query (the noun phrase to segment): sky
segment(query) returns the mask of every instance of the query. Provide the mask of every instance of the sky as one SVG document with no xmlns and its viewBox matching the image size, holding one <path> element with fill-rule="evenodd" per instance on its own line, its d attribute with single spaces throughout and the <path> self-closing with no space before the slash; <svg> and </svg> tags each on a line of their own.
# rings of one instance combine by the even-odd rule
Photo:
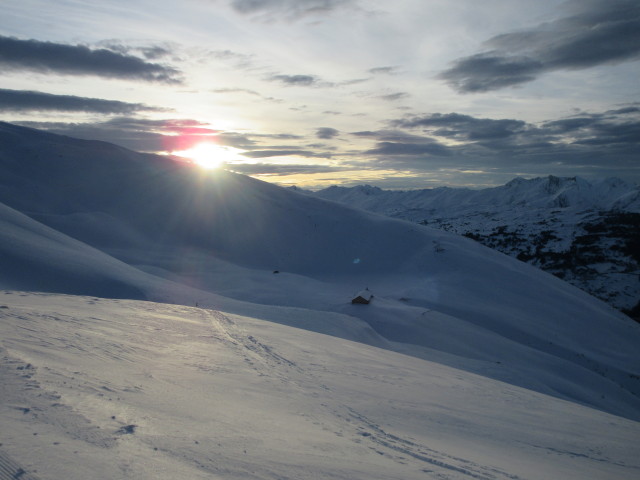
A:
<svg viewBox="0 0 640 480">
<path fill-rule="evenodd" d="M 446 185 L 479 188 L 503 184 L 517 176 L 580 176 L 588 180 L 613 176 L 640 183 L 640 3 L 636 0 L 401 0 L 111 0 L 105 3 L 92 0 L 0 0 L 0 120 L 81 138 L 104 140 L 135 150 L 182 156 L 207 167 L 223 164 L 224 168 L 282 185 L 316 189 L 334 185 L 369 184 L 392 189 L 414 189 Z"/>
</svg>

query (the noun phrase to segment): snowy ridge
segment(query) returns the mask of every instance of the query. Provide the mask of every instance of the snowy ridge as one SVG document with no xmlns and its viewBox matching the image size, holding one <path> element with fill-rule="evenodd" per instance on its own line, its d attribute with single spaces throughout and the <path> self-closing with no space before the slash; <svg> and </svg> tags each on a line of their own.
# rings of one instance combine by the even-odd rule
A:
<svg viewBox="0 0 640 480">
<path fill-rule="evenodd" d="M 318 197 L 347 204 L 368 210 L 389 214 L 396 212 L 416 210 L 433 211 L 444 211 L 451 216 L 473 209 L 480 210 L 490 207 L 506 207 L 565 208 L 570 207 L 575 210 L 619 210 L 640 213 L 640 187 L 616 178 L 609 178 L 591 183 L 577 177 L 549 177 L 532 179 L 515 178 L 503 186 L 478 190 L 444 187 L 420 190 L 402 191 L 387 191 L 368 185 L 352 187 L 343 187 L 333 186 L 314 193 Z"/>
<path fill-rule="evenodd" d="M 38 461 L 24 452 L 38 448 L 51 457 L 54 441 L 65 461 L 55 461 L 53 478 L 84 478 L 86 471 L 67 460 L 80 450 L 91 467 L 114 479 L 119 471 L 129 478 L 370 478 L 550 478 L 570 468 L 578 478 L 633 477 L 638 471 L 636 443 L 627 440 L 637 433 L 640 408 L 639 326 L 600 301 L 550 275 L 456 235 L 351 208 L 224 171 L 206 172 L 156 157 L 0 123 L 0 257 L 0 288 L 0 344 L 7 402 L 1 405 L 0 430 L 15 432 L 0 448 L 31 474 Z M 366 287 L 374 295 L 369 305 L 351 305 L 352 296 Z M 558 425 L 563 434 L 544 440 L 548 433 L 532 425 Z M 597 424 L 604 440 L 585 439 L 584 428 Z M 19 292 L 15 289 L 87 295 L 79 298 Z M 107 299 L 103 297 L 138 298 L 175 305 Z M 556 458 L 537 474 L 536 465 L 550 454 Z"/>
</svg>

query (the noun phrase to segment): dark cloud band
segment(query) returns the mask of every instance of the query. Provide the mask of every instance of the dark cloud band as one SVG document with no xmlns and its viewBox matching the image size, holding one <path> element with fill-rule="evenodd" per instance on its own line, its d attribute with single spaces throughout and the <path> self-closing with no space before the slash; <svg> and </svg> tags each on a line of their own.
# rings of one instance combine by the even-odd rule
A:
<svg viewBox="0 0 640 480">
<path fill-rule="evenodd" d="M 314 132 L 330 136 L 339 133 L 343 142 L 334 142 L 331 150 L 324 144 L 312 145 L 307 137 L 287 133 L 265 134 L 214 130 L 207 124 L 191 119 L 154 120 L 123 116 L 96 123 L 74 124 L 33 124 L 29 125 L 80 138 L 106 140 L 135 150 L 151 152 L 183 150 L 205 140 L 242 149 L 242 156 L 258 160 L 258 164 L 242 165 L 234 164 L 229 167 L 250 175 L 269 175 L 273 176 L 346 170 L 385 170 L 402 172 L 402 176 L 449 170 L 495 172 L 554 172 L 575 170 L 573 174 L 605 172 L 611 168 L 637 176 L 637 153 L 640 147 L 640 104 L 628 104 L 598 113 L 585 112 L 572 116 L 534 124 L 511 118 L 493 119 L 458 113 L 437 113 L 409 116 L 390 121 L 388 129 L 352 132 L 338 132 L 328 127 L 317 128 Z M 301 157 L 310 159 L 333 158 L 330 167 L 319 161 L 311 165 L 279 164 L 275 157 Z M 349 137 L 366 146 L 355 148 Z M 337 146 L 345 144 L 349 150 L 341 151 Z"/>
<path fill-rule="evenodd" d="M 316 130 L 316 137 L 322 139 L 331 139 L 339 135 L 340 132 L 336 129 L 329 127 L 321 127 Z"/>
<path fill-rule="evenodd" d="M 520 120 L 506 119 L 494 119 L 478 118 L 457 113 L 441 114 L 437 113 L 431 115 L 406 118 L 392 122 L 395 127 L 411 128 L 422 127 L 430 129 L 438 136 L 470 141 L 507 138 L 523 132 L 527 127 L 526 123 Z"/>
<path fill-rule="evenodd" d="M 243 153 L 244 156 L 251 158 L 264 158 L 288 156 L 296 156 L 310 158 L 329 158 L 329 155 L 311 151 L 307 150 L 291 149 L 283 149 L 279 150 L 255 150 Z"/>
<path fill-rule="evenodd" d="M 412 116 L 390 122 L 397 130 L 366 131 L 353 133 L 358 137 L 374 139 L 377 143 L 374 148 L 364 153 L 374 156 L 373 163 L 380 168 L 414 171 L 427 171 L 454 165 L 472 169 L 503 171 L 507 169 L 555 168 L 559 166 L 595 171 L 613 167 L 628 171 L 633 170 L 637 172 L 637 153 L 640 146 L 640 108 L 635 104 L 599 113 L 584 113 L 566 118 L 534 124 L 512 119 L 490 119 L 455 113 Z M 401 132 L 408 128 L 411 133 Z"/>
<path fill-rule="evenodd" d="M 171 67 L 155 63 L 150 63 L 140 58 L 106 49 L 94 49 L 81 45 L 71 45 L 33 40 L 22 40 L 12 37 L 0 36 L 0 66 L 6 70 L 26 70 L 44 73 L 55 73 L 73 75 L 92 75 L 105 77 L 166 83 L 171 84 L 181 83 L 180 72 Z"/>
<path fill-rule="evenodd" d="M 279 75 L 274 75 L 269 78 L 273 81 L 276 81 L 286 85 L 293 86 L 313 86 L 317 85 L 319 81 L 317 77 L 310 75 L 287 75 L 281 74 Z"/>
<path fill-rule="evenodd" d="M 0 111 L 9 111 L 13 112 L 24 111 L 49 111 L 72 112 L 88 112 L 106 114 L 129 114 L 142 111 L 163 111 L 163 109 L 152 107 L 142 104 L 66 95 L 57 95 L 34 91 L 24 91 L 4 89 L 0 89 Z"/>
<path fill-rule="evenodd" d="M 451 154 L 448 148 L 434 141 L 427 142 L 425 138 L 425 143 L 410 143 L 388 142 L 381 142 L 377 143 L 376 148 L 366 151 L 365 153 L 370 155 L 393 156 L 447 156 Z"/>
<path fill-rule="evenodd" d="M 385 66 L 381 67 L 375 67 L 368 70 L 368 72 L 375 75 L 380 74 L 392 75 L 397 73 L 397 67 L 393 66 Z"/>
<path fill-rule="evenodd" d="M 233 9 L 242 14 L 249 14 L 276 15 L 284 17 L 286 19 L 293 19 L 309 15 L 322 14 L 327 13 L 338 8 L 351 4 L 355 4 L 356 0 L 231 0 L 230 4 Z"/>
<path fill-rule="evenodd" d="M 404 99 L 410 97 L 410 94 L 406 92 L 395 92 L 397 93 L 393 93 L 379 96 L 379 98 L 380 98 L 387 101 L 396 101 Z"/>
<path fill-rule="evenodd" d="M 455 61 L 453 66 L 440 75 L 454 89 L 462 93 L 471 93 L 484 92 L 525 83 L 533 80 L 545 70 L 544 64 L 532 58 L 505 55 L 495 52 L 478 54 Z"/>
<path fill-rule="evenodd" d="M 245 163 L 241 164 L 234 164 L 228 165 L 228 168 L 239 173 L 250 175 L 288 175 L 303 174 L 326 173 L 341 171 L 345 170 L 345 167 L 334 166 L 316 165 L 290 164 L 252 163 Z"/>
<path fill-rule="evenodd" d="M 575 70 L 640 59 L 640 3 L 636 0 L 592 0 L 585 2 L 574 2 L 572 15 L 526 30 L 499 35 L 485 42 L 487 51 L 456 60 L 450 68 L 440 74 L 440 78 L 444 80 L 453 88 L 462 93 L 485 92 L 528 82 L 547 72 L 559 70 Z"/>
</svg>

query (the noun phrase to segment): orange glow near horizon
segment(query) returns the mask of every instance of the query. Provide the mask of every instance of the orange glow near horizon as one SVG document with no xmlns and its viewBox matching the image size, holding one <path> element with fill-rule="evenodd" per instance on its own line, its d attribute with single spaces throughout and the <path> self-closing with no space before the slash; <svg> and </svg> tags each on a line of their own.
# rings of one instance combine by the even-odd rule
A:
<svg viewBox="0 0 640 480">
<path fill-rule="evenodd" d="M 205 169 L 215 169 L 228 162 L 236 161 L 242 159 L 241 154 L 242 150 L 233 147 L 223 146 L 210 142 L 203 142 L 197 144 L 190 148 L 185 150 L 171 152 L 172 154 L 190 159 L 196 164 Z"/>
</svg>

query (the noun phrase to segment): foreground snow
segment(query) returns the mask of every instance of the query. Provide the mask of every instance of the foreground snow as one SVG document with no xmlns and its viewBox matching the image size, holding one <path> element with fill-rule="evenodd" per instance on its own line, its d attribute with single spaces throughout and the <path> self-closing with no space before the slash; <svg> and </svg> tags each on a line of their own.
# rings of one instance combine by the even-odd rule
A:
<svg viewBox="0 0 640 480">
<path fill-rule="evenodd" d="M 535 479 L 631 479 L 640 476 L 639 423 L 435 363 L 362 344 L 252 318 L 210 310 L 145 302 L 11 292 L 0 293 L 0 336 L 3 346 L 0 370 L 0 465 L 21 466 L 23 479 L 32 474 L 44 479 L 213 479 L 318 479 L 422 479 L 426 478 Z"/>
</svg>

